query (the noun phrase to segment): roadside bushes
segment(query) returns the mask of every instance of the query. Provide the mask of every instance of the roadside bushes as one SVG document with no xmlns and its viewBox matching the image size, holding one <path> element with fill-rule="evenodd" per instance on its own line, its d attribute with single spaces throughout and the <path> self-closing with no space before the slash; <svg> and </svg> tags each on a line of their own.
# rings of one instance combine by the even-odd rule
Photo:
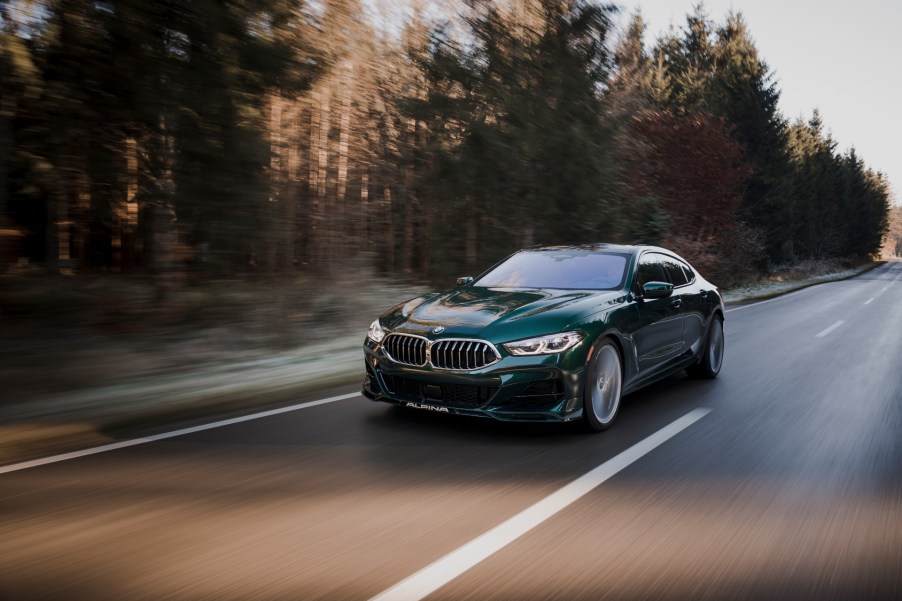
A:
<svg viewBox="0 0 902 601">
<path fill-rule="evenodd" d="M 637 112 L 617 139 L 620 152 L 618 159 L 623 211 L 624 240 L 631 243 L 661 244 L 683 255 L 717 282 L 734 280 L 737 266 L 744 270 L 753 266 L 755 258 L 761 251 L 756 232 L 738 221 L 737 213 L 742 201 L 741 191 L 750 171 L 742 159 L 742 150 L 732 138 L 723 119 L 704 114 L 688 114 L 667 110 L 644 109 Z"/>
</svg>

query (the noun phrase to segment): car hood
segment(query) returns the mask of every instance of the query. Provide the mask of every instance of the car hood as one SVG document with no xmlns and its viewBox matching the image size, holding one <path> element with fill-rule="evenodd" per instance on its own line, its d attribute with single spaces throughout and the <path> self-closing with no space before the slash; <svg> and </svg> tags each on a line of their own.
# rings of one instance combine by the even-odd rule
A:
<svg viewBox="0 0 902 601">
<path fill-rule="evenodd" d="M 561 331 L 578 324 L 580 318 L 597 312 L 612 304 L 622 302 L 623 291 L 592 291 L 536 289 L 500 289 L 469 286 L 415 298 L 392 309 L 381 318 L 382 325 L 390 330 L 444 338 L 451 337 L 471 337 L 500 342 Z M 440 335 L 432 335 L 433 329 L 439 326 L 444 328 Z"/>
</svg>

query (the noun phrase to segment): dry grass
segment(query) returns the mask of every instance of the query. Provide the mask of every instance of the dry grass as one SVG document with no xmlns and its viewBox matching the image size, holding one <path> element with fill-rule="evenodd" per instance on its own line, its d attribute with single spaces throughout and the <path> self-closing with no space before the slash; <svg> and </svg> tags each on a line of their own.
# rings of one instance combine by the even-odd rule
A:
<svg viewBox="0 0 902 601">
<path fill-rule="evenodd" d="M 787 267 L 779 269 L 767 276 L 755 278 L 742 285 L 723 290 L 724 300 L 729 303 L 770 298 L 816 284 L 845 279 L 874 268 L 881 263 L 871 261 L 863 262 L 848 262 L 826 260 L 806 261 Z"/>
<path fill-rule="evenodd" d="M 18 277 L 0 279 L 0 312 L 4 325 L 0 333 L 0 377 L 5 382 L 2 405 L 60 393 L 126 382 L 139 378 L 166 377 L 213 365 L 268 360 L 275 355 L 291 353 L 301 348 L 350 337 L 360 342 L 370 321 L 390 306 L 421 293 L 419 288 L 378 279 L 360 269 L 328 280 L 310 276 L 255 280 L 237 279 L 210 281 L 192 284 L 122 276 Z"/>
</svg>

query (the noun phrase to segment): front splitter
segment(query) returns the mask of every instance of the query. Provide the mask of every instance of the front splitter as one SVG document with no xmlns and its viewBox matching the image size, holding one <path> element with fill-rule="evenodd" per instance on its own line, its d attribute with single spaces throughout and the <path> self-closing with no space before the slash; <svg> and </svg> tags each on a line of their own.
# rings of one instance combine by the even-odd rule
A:
<svg viewBox="0 0 902 601">
<path fill-rule="evenodd" d="M 362 395 L 373 401 L 386 403 L 410 409 L 455 415 L 486 418 L 510 422 L 544 422 L 553 423 L 568 422 L 580 419 L 582 415 L 582 408 L 565 415 L 552 412 L 516 412 L 502 411 L 492 407 L 480 408 L 466 408 L 446 406 L 440 403 L 434 403 L 427 400 L 419 401 L 396 399 L 379 394 L 374 394 L 365 387 L 362 391 Z"/>
</svg>

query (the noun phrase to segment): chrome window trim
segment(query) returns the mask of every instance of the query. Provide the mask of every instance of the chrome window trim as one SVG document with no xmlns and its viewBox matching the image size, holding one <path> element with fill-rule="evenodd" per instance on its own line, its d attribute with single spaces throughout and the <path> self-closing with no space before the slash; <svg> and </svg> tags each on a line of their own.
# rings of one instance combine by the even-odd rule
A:
<svg viewBox="0 0 902 601">
<path fill-rule="evenodd" d="M 483 339 L 469 338 L 443 338 L 432 340 L 421 335 L 398 332 L 392 332 L 387 334 L 383 342 L 391 335 L 402 336 L 424 340 L 426 344 L 425 355 L 427 361 L 423 364 L 413 364 L 400 361 L 391 355 L 386 345 L 382 344 L 382 351 L 387 358 L 394 363 L 410 367 L 424 367 L 428 365 L 433 369 L 437 371 L 448 371 L 459 372 L 474 371 L 488 367 L 500 361 L 502 358 L 495 344 Z M 441 342 L 454 342 L 477 343 L 485 344 L 491 350 L 495 357 L 495 359 L 476 369 L 437 367 L 432 360 L 432 346 Z"/>
</svg>

